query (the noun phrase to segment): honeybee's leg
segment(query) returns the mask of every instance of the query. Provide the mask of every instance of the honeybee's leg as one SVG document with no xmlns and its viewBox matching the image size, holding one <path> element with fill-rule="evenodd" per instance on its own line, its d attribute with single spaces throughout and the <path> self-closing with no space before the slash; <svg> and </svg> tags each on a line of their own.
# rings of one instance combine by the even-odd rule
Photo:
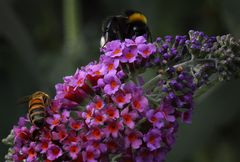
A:
<svg viewBox="0 0 240 162">
<path fill-rule="evenodd" d="M 32 120 L 29 112 L 27 116 L 29 121 L 32 122 Z"/>
</svg>

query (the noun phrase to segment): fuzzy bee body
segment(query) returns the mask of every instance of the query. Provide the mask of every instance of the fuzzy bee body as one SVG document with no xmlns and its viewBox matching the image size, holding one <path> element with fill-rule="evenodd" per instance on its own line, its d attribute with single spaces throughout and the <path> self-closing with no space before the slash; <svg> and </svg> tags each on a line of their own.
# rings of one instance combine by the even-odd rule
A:
<svg viewBox="0 0 240 162">
<path fill-rule="evenodd" d="M 50 106 L 50 99 L 49 95 L 43 92 L 39 91 L 38 91 L 34 93 L 29 97 L 28 108 L 28 116 L 31 123 L 38 127 L 42 127 L 44 124 L 46 113 L 46 108 Z"/>
<path fill-rule="evenodd" d="M 141 12 L 132 10 L 128 10 L 126 11 L 125 11 L 124 15 L 119 15 L 108 17 L 105 21 L 102 26 L 102 35 L 100 43 L 101 47 L 103 47 L 107 42 L 118 39 L 123 40 L 126 38 L 130 38 L 130 39 L 135 36 L 137 36 L 146 35 L 147 39 L 151 39 L 151 34 L 148 27 L 146 18 Z"/>
</svg>

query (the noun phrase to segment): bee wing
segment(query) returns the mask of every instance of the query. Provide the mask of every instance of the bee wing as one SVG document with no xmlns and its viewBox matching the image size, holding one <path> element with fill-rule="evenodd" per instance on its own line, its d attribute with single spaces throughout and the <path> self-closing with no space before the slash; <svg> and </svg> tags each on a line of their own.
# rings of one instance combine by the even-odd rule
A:
<svg viewBox="0 0 240 162">
<path fill-rule="evenodd" d="M 18 99 L 17 102 L 18 106 L 20 104 L 27 104 L 31 98 L 31 95 L 27 96 L 25 96 Z"/>
</svg>

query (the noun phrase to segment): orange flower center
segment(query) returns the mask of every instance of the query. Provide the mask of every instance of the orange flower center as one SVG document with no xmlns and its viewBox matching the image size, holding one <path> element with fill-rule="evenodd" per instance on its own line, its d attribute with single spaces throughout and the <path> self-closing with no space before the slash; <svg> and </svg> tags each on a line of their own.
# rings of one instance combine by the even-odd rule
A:
<svg viewBox="0 0 240 162">
<path fill-rule="evenodd" d="M 124 121 L 127 123 L 129 123 L 131 120 L 131 116 L 126 114 L 126 115 L 123 116 Z"/>
<path fill-rule="evenodd" d="M 114 65 L 112 64 L 108 64 L 108 69 L 109 71 L 113 69 Z"/>
<path fill-rule="evenodd" d="M 129 141 L 135 141 L 137 137 L 136 136 L 135 134 L 131 133 L 128 137 Z"/>
<path fill-rule="evenodd" d="M 151 117 L 151 121 L 155 123 L 156 121 L 157 123 L 157 118 L 155 117 Z"/>
<path fill-rule="evenodd" d="M 111 109 L 107 111 L 107 113 L 109 117 L 113 117 L 114 115 L 114 110 L 111 110 Z"/>
<path fill-rule="evenodd" d="M 102 74 L 101 73 L 100 71 L 95 71 L 94 74 L 98 76 Z"/>
<path fill-rule="evenodd" d="M 81 125 L 80 127 L 80 123 L 72 123 L 72 127 L 75 129 L 80 129 Z"/>
<path fill-rule="evenodd" d="M 154 136 L 150 136 L 149 141 L 151 144 L 154 144 L 155 140 L 155 137 Z"/>
<path fill-rule="evenodd" d="M 124 101 L 124 97 L 122 96 L 117 96 L 116 101 L 119 103 L 123 103 Z"/>
<path fill-rule="evenodd" d="M 103 102 L 101 101 L 97 101 L 95 105 L 96 105 L 96 109 L 100 109 L 103 105 Z"/>
<path fill-rule="evenodd" d="M 83 82 L 83 78 L 81 78 L 77 81 L 77 85 L 81 85 Z"/>
<path fill-rule="evenodd" d="M 48 147 L 48 142 L 43 142 L 42 145 L 42 149 L 47 149 Z"/>
<path fill-rule="evenodd" d="M 103 116 L 97 116 L 96 119 L 97 122 L 103 122 Z"/>
<path fill-rule="evenodd" d="M 140 109 L 141 105 L 140 105 L 139 101 L 134 101 L 133 104 L 136 109 Z"/>
<path fill-rule="evenodd" d="M 59 151 L 59 149 L 58 148 L 54 148 L 52 151 L 52 152 L 54 155 L 58 155 Z"/>
<path fill-rule="evenodd" d="M 93 159 L 94 157 L 94 156 L 93 152 L 87 151 L 87 155 L 86 153 L 87 159 Z"/>
<path fill-rule="evenodd" d="M 109 128 L 110 132 L 113 132 L 117 130 L 117 127 L 115 123 L 113 123 L 109 125 Z"/>
<path fill-rule="evenodd" d="M 67 141 L 70 142 L 76 142 L 77 140 L 77 138 L 75 137 L 68 137 Z"/>
<path fill-rule="evenodd" d="M 114 88 L 117 86 L 117 83 L 114 81 L 111 82 L 111 87 Z"/>
<path fill-rule="evenodd" d="M 146 49 L 142 52 L 146 55 L 150 54 L 149 53 L 149 50 L 147 49 Z"/>
<path fill-rule="evenodd" d="M 77 146 L 71 146 L 70 148 L 70 152 L 77 152 Z"/>
<path fill-rule="evenodd" d="M 113 54 L 115 55 L 119 53 L 120 53 L 121 50 L 118 48 L 114 50 Z"/>
<path fill-rule="evenodd" d="M 96 137 L 100 137 L 100 131 L 98 129 L 94 129 L 96 130 L 93 130 L 93 135 Z"/>
<path fill-rule="evenodd" d="M 33 157 L 34 155 L 35 157 L 35 152 L 33 148 L 31 148 L 28 152 L 29 156 Z"/>
<path fill-rule="evenodd" d="M 124 56 L 128 59 L 130 59 L 134 56 L 133 55 L 132 53 L 128 53 Z"/>
<path fill-rule="evenodd" d="M 86 117 L 89 118 L 92 116 L 92 111 L 88 111 L 85 113 L 87 113 Z"/>
<path fill-rule="evenodd" d="M 52 123 L 54 125 L 58 125 L 59 123 L 59 119 L 54 119 Z"/>
</svg>

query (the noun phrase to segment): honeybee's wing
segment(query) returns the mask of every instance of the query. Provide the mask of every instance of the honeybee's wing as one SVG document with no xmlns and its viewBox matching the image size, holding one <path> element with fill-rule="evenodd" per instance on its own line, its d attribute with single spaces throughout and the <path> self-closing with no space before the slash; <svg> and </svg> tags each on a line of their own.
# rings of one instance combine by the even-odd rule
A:
<svg viewBox="0 0 240 162">
<path fill-rule="evenodd" d="M 25 96 L 18 99 L 17 102 L 18 106 L 20 104 L 27 104 L 31 98 L 31 95 L 27 96 Z"/>
</svg>

